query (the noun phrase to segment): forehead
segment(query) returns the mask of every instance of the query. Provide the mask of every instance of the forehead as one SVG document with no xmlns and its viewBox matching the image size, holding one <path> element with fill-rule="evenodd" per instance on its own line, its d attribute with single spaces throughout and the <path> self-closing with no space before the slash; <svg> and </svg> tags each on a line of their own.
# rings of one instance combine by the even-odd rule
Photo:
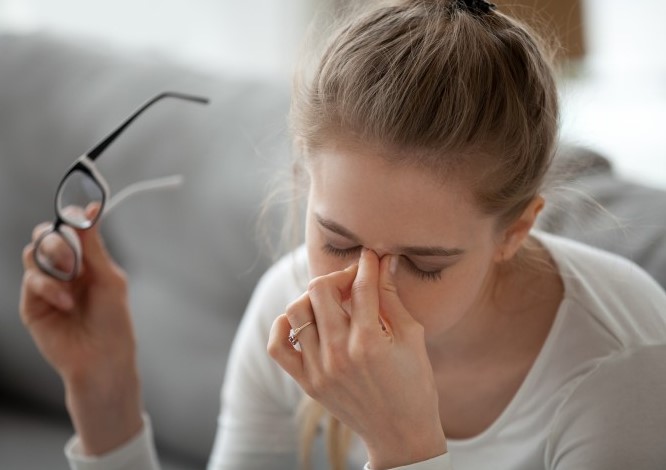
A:
<svg viewBox="0 0 666 470">
<path fill-rule="evenodd" d="M 393 163 L 378 149 L 346 146 L 336 146 L 322 149 L 309 159 L 308 168 L 311 182 L 309 204 L 312 211 L 325 218 L 333 220 L 359 235 L 392 243 L 413 243 L 434 244 L 443 240 L 459 243 L 472 236 L 490 221 L 487 217 L 483 216 L 472 201 L 472 194 L 462 181 L 453 177 L 443 179 L 422 168 L 411 165 Z"/>
</svg>

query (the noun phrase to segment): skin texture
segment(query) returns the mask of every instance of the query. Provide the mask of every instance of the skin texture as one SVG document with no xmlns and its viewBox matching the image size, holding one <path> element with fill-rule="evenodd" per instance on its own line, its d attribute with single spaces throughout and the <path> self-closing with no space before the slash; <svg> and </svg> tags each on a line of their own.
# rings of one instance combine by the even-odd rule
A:
<svg viewBox="0 0 666 470">
<path fill-rule="evenodd" d="M 479 433 L 502 411 L 522 381 L 546 336 L 561 294 L 557 280 L 522 277 L 510 267 L 544 203 L 539 196 L 511 226 L 499 231 L 493 218 L 480 213 L 464 183 L 453 178 L 444 185 L 422 169 L 389 163 L 377 149 L 341 143 L 322 150 L 307 163 L 310 181 L 306 223 L 306 242 L 312 279 L 307 291 L 274 322 L 268 353 L 312 396 L 365 441 L 372 469 L 388 468 L 428 459 L 446 452 L 445 430 L 461 435 Z M 447 422 L 447 401 L 462 403 L 466 394 L 490 402 L 475 415 L 473 408 Z M 530 315 L 529 321 L 515 322 L 519 312 L 534 311 L 538 301 L 522 292 L 550 292 L 548 315 Z M 499 387 L 491 393 L 460 385 L 469 370 Z M 316 322 L 299 333 L 300 351 L 295 350 L 286 340 L 289 330 L 312 320 Z M 491 352 L 502 360 L 481 362 Z M 521 343 L 515 337 L 531 338 Z"/>
</svg>

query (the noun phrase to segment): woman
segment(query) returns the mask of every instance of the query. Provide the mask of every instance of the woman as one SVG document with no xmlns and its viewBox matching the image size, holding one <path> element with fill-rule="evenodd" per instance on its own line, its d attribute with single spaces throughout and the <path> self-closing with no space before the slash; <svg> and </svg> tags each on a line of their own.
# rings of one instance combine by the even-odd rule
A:
<svg viewBox="0 0 666 470">
<path fill-rule="evenodd" d="M 279 261 L 259 283 L 235 340 L 225 382 L 219 432 L 210 462 L 210 468 L 295 468 L 299 445 L 306 463 L 320 424 L 327 436 L 331 464 L 338 469 L 346 458 L 355 465 L 373 469 L 651 469 L 664 468 L 666 419 L 666 295 L 648 275 L 626 260 L 585 246 L 531 230 L 544 203 L 540 192 L 556 144 L 558 113 L 556 85 L 546 55 L 531 32 L 484 1 L 410 0 L 373 9 L 351 20 L 332 35 L 312 77 L 295 87 L 291 120 L 307 191 L 305 246 Z M 42 352 L 64 379 L 68 406 L 77 434 L 66 449 L 73 468 L 157 468 L 147 415 L 142 416 L 135 350 L 124 275 L 108 256 L 95 229 L 79 233 L 84 253 L 84 272 L 72 284 L 54 280 L 35 269 L 31 244 L 26 249 L 21 315 Z"/>
</svg>

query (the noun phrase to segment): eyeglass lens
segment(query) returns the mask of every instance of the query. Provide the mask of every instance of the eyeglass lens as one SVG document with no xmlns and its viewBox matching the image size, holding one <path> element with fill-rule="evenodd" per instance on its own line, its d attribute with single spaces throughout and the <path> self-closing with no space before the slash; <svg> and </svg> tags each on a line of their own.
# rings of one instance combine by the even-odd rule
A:
<svg viewBox="0 0 666 470">
<path fill-rule="evenodd" d="M 65 223 L 79 229 L 85 229 L 91 227 L 99 216 L 101 212 L 99 210 L 94 218 L 86 216 L 86 209 L 92 203 L 103 205 L 104 199 L 104 191 L 97 182 L 88 174 L 82 171 L 76 170 L 67 176 L 60 186 L 56 200 L 58 204 L 56 208 L 59 216 Z"/>
</svg>

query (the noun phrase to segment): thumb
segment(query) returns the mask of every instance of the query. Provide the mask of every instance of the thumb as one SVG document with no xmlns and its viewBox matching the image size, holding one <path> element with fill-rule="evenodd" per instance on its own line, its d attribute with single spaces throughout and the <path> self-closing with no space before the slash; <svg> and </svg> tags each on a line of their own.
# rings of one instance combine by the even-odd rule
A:
<svg viewBox="0 0 666 470">
<path fill-rule="evenodd" d="M 399 259 L 397 255 L 386 255 L 381 260 L 379 272 L 379 296 L 380 310 L 384 321 L 393 335 L 398 334 L 406 328 L 416 323 L 414 319 L 405 307 L 400 299 L 394 275 L 396 270 Z"/>
<path fill-rule="evenodd" d="M 86 271 L 95 276 L 104 276 L 112 272 L 114 264 L 104 245 L 97 222 L 89 229 L 78 231 L 82 249 L 83 263 Z M 102 216 L 99 213 L 101 206 L 97 203 L 92 203 L 86 209 L 86 216 L 91 219 Z"/>
</svg>

